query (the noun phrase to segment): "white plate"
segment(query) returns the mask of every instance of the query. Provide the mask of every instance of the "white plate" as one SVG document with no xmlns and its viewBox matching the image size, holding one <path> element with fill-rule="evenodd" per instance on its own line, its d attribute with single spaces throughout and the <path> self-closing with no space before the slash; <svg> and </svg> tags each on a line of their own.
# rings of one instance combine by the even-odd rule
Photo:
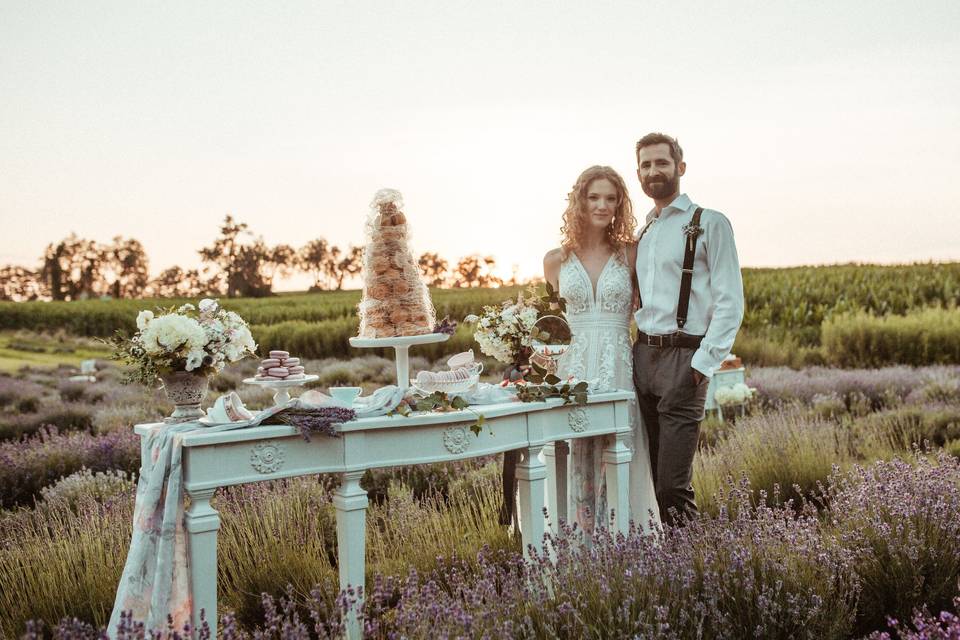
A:
<svg viewBox="0 0 960 640">
<path fill-rule="evenodd" d="M 242 380 L 246 384 L 251 384 L 261 386 L 278 388 L 300 386 L 318 380 L 319 376 L 314 374 L 310 374 L 298 379 L 291 380 L 287 379 L 279 380 L 258 380 L 255 378 L 249 378 Z"/>
</svg>

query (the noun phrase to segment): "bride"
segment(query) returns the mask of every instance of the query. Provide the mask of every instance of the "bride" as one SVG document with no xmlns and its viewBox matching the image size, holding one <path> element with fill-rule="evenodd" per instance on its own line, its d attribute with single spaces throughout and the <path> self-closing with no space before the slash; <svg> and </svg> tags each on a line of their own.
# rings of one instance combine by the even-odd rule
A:
<svg viewBox="0 0 960 640">
<path fill-rule="evenodd" d="M 636 245 L 633 239 L 635 224 L 631 203 L 623 179 L 609 166 L 592 166 L 580 175 L 568 197 L 568 205 L 563 217 L 561 248 L 549 251 L 544 258 L 544 276 L 566 301 L 566 317 L 573 334 L 571 346 L 559 361 L 557 374 L 562 378 L 572 376 L 584 380 L 599 380 L 593 391 L 616 389 L 633 390 L 632 363 L 629 326 L 636 300 L 633 271 L 636 260 Z M 589 537 L 599 527 L 609 527 L 602 454 L 612 435 L 572 440 L 568 484 L 568 517 Z M 631 401 L 630 413 L 633 436 L 630 470 L 630 517 L 640 527 L 648 531 L 650 524 L 659 525 L 659 513 L 652 479 L 646 430 L 640 425 L 635 401 Z"/>
</svg>

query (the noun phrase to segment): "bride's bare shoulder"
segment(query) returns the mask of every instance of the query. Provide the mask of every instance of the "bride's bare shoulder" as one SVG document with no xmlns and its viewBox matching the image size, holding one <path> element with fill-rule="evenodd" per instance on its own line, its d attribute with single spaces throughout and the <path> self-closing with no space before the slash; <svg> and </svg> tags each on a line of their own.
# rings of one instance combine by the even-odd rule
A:
<svg viewBox="0 0 960 640">
<path fill-rule="evenodd" d="M 544 257 L 544 266 L 558 267 L 562 262 L 564 257 L 562 248 L 554 248 L 547 252 Z"/>
<path fill-rule="evenodd" d="M 544 257 L 543 266 L 545 279 L 552 284 L 556 285 L 558 276 L 564 257 L 564 251 L 560 248 L 556 248 L 547 252 Z"/>
</svg>

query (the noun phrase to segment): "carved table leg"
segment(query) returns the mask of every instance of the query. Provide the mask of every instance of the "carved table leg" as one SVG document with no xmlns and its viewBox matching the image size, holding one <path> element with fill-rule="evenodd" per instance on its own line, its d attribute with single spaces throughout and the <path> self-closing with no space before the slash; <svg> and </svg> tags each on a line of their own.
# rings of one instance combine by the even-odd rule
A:
<svg viewBox="0 0 960 640">
<path fill-rule="evenodd" d="M 567 521 L 567 466 L 569 447 L 566 441 L 561 440 L 548 443 L 543 448 L 546 466 L 546 478 L 547 492 L 546 504 L 548 512 L 551 532 L 555 534 L 559 532 L 559 526 L 560 520 Z"/>
<path fill-rule="evenodd" d="M 612 512 L 615 521 L 614 526 L 617 531 L 627 534 L 629 530 L 630 515 L 629 510 L 629 464 L 632 458 L 632 453 L 627 445 L 627 439 L 631 437 L 630 432 L 619 432 L 613 436 L 613 442 L 603 453 L 603 459 L 606 464 L 606 475 L 608 507 Z"/>
<path fill-rule="evenodd" d="M 545 520 L 543 515 L 544 499 L 544 486 L 546 475 L 546 467 L 539 457 L 541 446 L 531 446 L 523 451 L 523 459 L 517 468 L 517 475 L 519 487 L 519 507 L 523 523 L 522 532 L 522 540 L 525 557 L 529 557 L 529 546 L 533 545 L 534 549 L 542 551 Z"/>
<path fill-rule="evenodd" d="M 333 502 L 336 509 L 340 589 L 351 587 L 359 590 L 356 604 L 346 615 L 346 637 L 350 640 L 361 640 L 362 632 L 359 620 L 359 613 L 362 607 L 362 591 L 365 579 L 365 537 L 366 511 L 368 504 L 367 493 L 359 486 L 363 471 L 341 473 L 341 485 L 335 493 Z"/>
<path fill-rule="evenodd" d="M 193 594 L 192 626 L 196 635 L 201 627 L 201 610 L 211 632 L 211 640 L 215 640 L 217 628 L 217 533 L 220 527 L 219 513 L 209 505 L 216 489 L 188 492 L 192 502 L 185 515 L 185 525 L 187 530 L 188 540 L 190 582 Z"/>
</svg>

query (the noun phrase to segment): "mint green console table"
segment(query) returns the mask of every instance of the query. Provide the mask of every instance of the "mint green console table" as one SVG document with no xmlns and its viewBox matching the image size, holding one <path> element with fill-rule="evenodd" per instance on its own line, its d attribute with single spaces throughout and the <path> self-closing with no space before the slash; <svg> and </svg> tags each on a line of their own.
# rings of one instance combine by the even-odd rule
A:
<svg viewBox="0 0 960 640">
<path fill-rule="evenodd" d="M 185 516 L 192 588 L 194 625 L 199 626 L 200 610 L 205 609 L 207 621 L 217 621 L 217 535 L 221 517 L 209 504 L 217 487 L 321 473 L 339 473 L 342 481 L 334 497 L 337 521 L 338 556 L 340 587 L 364 585 L 367 494 L 359 485 L 366 469 L 452 461 L 522 449 L 522 460 L 517 470 L 520 514 L 523 523 L 522 538 L 526 556 L 530 547 L 542 551 L 546 522 L 542 512 L 545 506 L 552 520 L 566 517 L 566 460 L 564 440 L 613 434 L 617 435 L 604 453 L 609 507 L 615 528 L 626 533 L 629 525 L 629 463 L 631 459 L 628 402 L 635 396 L 631 390 L 591 395 L 587 406 L 563 405 L 558 399 L 542 403 L 510 403 L 474 407 L 485 416 L 488 426 L 477 437 L 468 429 L 476 417 L 468 411 L 371 418 L 342 424 L 340 439 L 317 435 L 308 443 L 293 427 L 273 425 L 219 432 L 192 431 L 183 437 L 183 461 L 184 487 L 192 502 Z M 361 638 L 361 630 L 355 607 L 347 621 L 348 639 Z M 137 425 L 134 431 L 143 436 L 152 425 Z"/>
</svg>

